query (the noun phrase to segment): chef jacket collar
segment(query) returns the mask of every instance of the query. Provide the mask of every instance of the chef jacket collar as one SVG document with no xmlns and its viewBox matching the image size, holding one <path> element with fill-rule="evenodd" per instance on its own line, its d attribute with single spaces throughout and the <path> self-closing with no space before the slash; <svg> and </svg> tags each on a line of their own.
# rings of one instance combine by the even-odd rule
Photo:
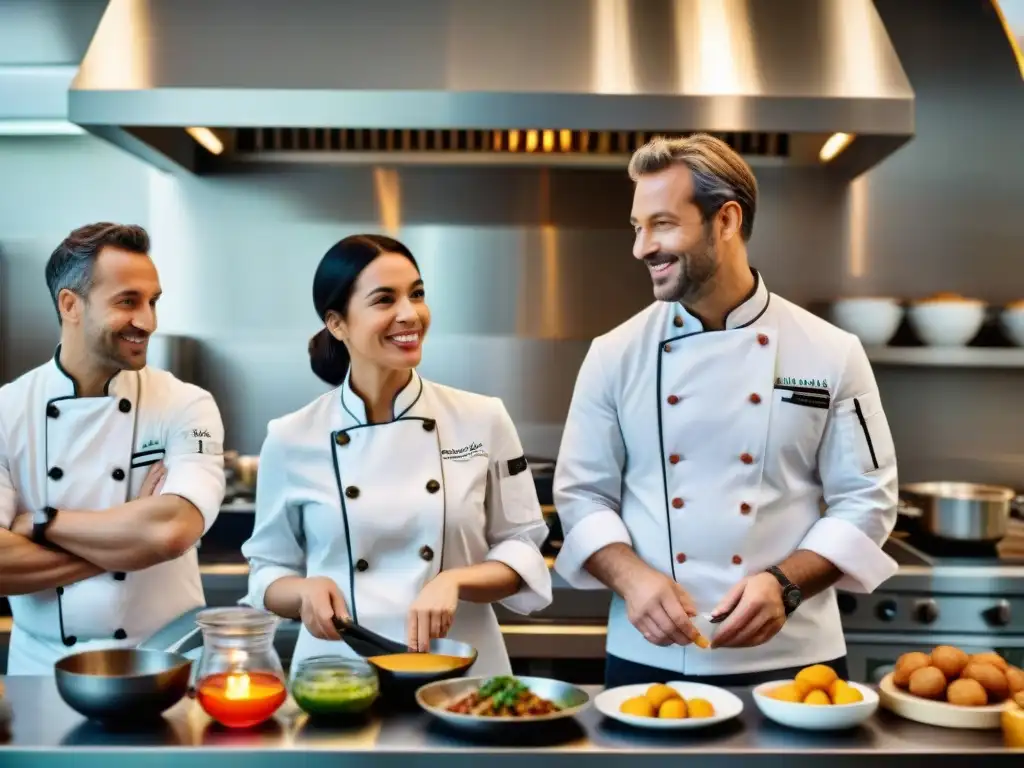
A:
<svg viewBox="0 0 1024 768">
<path fill-rule="evenodd" d="M 52 359 L 47 396 L 47 400 L 76 398 L 81 397 L 77 382 L 66 370 L 60 362 L 61 345 L 58 344 Z M 134 389 L 131 385 L 131 381 L 134 377 L 125 375 L 126 371 L 122 370 L 117 372 L 107 380 L 104 386 L 103 396 L 110 397 L 126 397 L 134 401 Z"/>
<path fill-rule="evenodd" d="M 341 400 L 343 412 L 347 420 L 353 421 L 355 425 L 366 425 L 370 421 L 367 415 L 365 403 L 359 395 L 354 392 L 351 385 L 351 368 L 341 387 Z M 396 394 L 392 406 L 393 419 L 397 419 L 407 415 L 418 402 L 422 393 L 423 383 L 417 372 L 413 370 L 409 382 Z"/>
<path fill-rule="evenodd" d="M 727 314 L 725 326 L 727 330 L 745 327 L 752 324 L 763 316 L 768 306 L 770 295 L 757 269 L 750 268 L 755 280 L 754 288 L 747 298 Z M 669 314 L 668 325 L 666 337 L 676 337 L 704 331 L 703 323 L 698 317 L 692 314 L 681 304 L 676 303 L 674 312 Z M 683 319 L 683 327 L 677 327 L 674 320 L 677 315 Z"/>
</svg>

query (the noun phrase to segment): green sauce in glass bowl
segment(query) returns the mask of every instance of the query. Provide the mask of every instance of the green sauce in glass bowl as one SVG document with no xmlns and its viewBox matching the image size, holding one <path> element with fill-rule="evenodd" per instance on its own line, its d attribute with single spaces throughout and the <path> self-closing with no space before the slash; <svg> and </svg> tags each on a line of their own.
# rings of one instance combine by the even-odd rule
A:
<svg viewBox="0 0 1024 768">
<path fill-rule="evenodd" d="M 373 704 L 379 695 L 379 680 L 375 669 L 368 663 L 362 660 L 336 656 L 321 656 L 307 659 L 301 662 L 292 679 L 291 694 L 298 706 L 311 716 L 331 716 L 360 714 L 366 712 Z"/>
</svg>

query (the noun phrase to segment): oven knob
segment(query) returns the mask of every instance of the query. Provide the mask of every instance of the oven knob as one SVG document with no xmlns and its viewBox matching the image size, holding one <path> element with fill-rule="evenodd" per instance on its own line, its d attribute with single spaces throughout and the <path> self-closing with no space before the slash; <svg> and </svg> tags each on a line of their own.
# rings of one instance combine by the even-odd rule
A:
<svg viewBox="0 0 1024 768">
<path fill-rule="evenodd" d="M 996 626 L 1006 626 L 1010 624 L 1011 618 L 1011 613 L 1009 601 L 1001 600 L 993 606 L 983 611 L 983 617 L 989 625 Z"/>
<path fill-rule="evenodd" d="M 939 610 L 935 601 L 931 599 L 919 601 L 915 606 L 914 612 L 917 620 L 924 624 L 931 624 L 935 622 L 939 615 Z"/>
<path fill-rule="evenodd" d="M 840 613 L 844 615 L 849 615 L 855 613 L 857 606 L 857 602 L 854 596 L 845 592 L 837 592 L 837 602 Z"/>
<path fill-rule="evenodd" d="M 879 619 L 883 621 L 891 621 L 896 617 L 897 611 L 897 603 L 893 600 L 889 599 L 879 603 L 876 608 L 876 614 Z"/>
</svg>

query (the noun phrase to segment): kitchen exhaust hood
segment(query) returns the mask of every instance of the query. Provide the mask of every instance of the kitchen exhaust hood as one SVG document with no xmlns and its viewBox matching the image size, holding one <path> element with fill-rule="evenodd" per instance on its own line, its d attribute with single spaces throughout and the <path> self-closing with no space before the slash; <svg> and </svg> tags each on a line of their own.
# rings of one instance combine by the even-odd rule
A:
<svg viewBox="0 0 1024 768">
<path fill-rule="evenodd" d="M 852 178 L 889 155 L 914 135 L 914 94 L 872 0 L 318 0 L 111 0 L 69 91 L 69 120 L 162 168 L 212 173 L 240 162 L 531 164 L 622 167 L 627 154 L 648 137 L 706 131 L 720 135 L 755 163 L 820 167 Z"/>
</svg>

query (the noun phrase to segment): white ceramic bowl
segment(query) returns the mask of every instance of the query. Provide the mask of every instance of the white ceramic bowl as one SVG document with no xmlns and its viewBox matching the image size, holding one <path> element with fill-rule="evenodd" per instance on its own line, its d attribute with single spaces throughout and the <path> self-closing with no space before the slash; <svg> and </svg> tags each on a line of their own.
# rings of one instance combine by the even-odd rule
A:
<svg viewBox="0 0 1024 768">
<path fill-rule="evenodd" d="M 922 342 L 929 346 L 938 347 L 957 347 L 964 346 L 976 336 L 984 321 L 986 306 L 983 301 L 964 299 L 952 301 L 925 301 L 912 304 L 908 311 L 908 317 L 913 330 Z"/>
<path fill-rule="evenodd" d="M 622 703 L 631 698 L 644 695 L 650 686 L 646 684 L 628 685 L 605 690 L 598 694 L 594 700 L 594 705 L 604 716 L 635 727 L 663 730 L 674 730 L 706 728 L 736 717 L 743 711 L 743 703 L 739 698 L 730 692 L 718 687 L 705 684 L 682 682 L 668 682 L 667 684 L 686 700 L 701 698 L 707 700 L 712 706 L 715 712 L 714 716 L 707 718 L 661 719 L 656 717 L 646 717 L 624 714 L 620 710 Z"/>
<path fill-rule="evenodd" d="M 896 332 L 904 315 L 904 310 L 897 299 L 884 297 L 874 298 L 846 298 L 835 301 L 832 306 L 832 321 L 840 328 L 856 335 L 865 346 L 879 346 L 887 344 Z"/>
<path fill-rule="evenodd" d="M 1001 325 L 1007 337 L 1015 344 L 1024 348 L 1024 306 L 1015 305 L 1004 309 L 1000 316 Z"/>
<path fill-rule="evenodd" d="M 860 725 L 875 714 L 879 704 L 879 696 L 872 688 L 850 681 L 849 685 L 862 693 L 863 700 L 857 703 L 841 705 L 817 705 L 780 701 L 767 696 L 768 691 L 792 682 L 791 678 L 762 684 L 753 689 L 753 698 L 757 707 L 765 717 L 778 723 L 793 728 L 808 730 L 839 730 L 853 728 Z"/>
</svg>

